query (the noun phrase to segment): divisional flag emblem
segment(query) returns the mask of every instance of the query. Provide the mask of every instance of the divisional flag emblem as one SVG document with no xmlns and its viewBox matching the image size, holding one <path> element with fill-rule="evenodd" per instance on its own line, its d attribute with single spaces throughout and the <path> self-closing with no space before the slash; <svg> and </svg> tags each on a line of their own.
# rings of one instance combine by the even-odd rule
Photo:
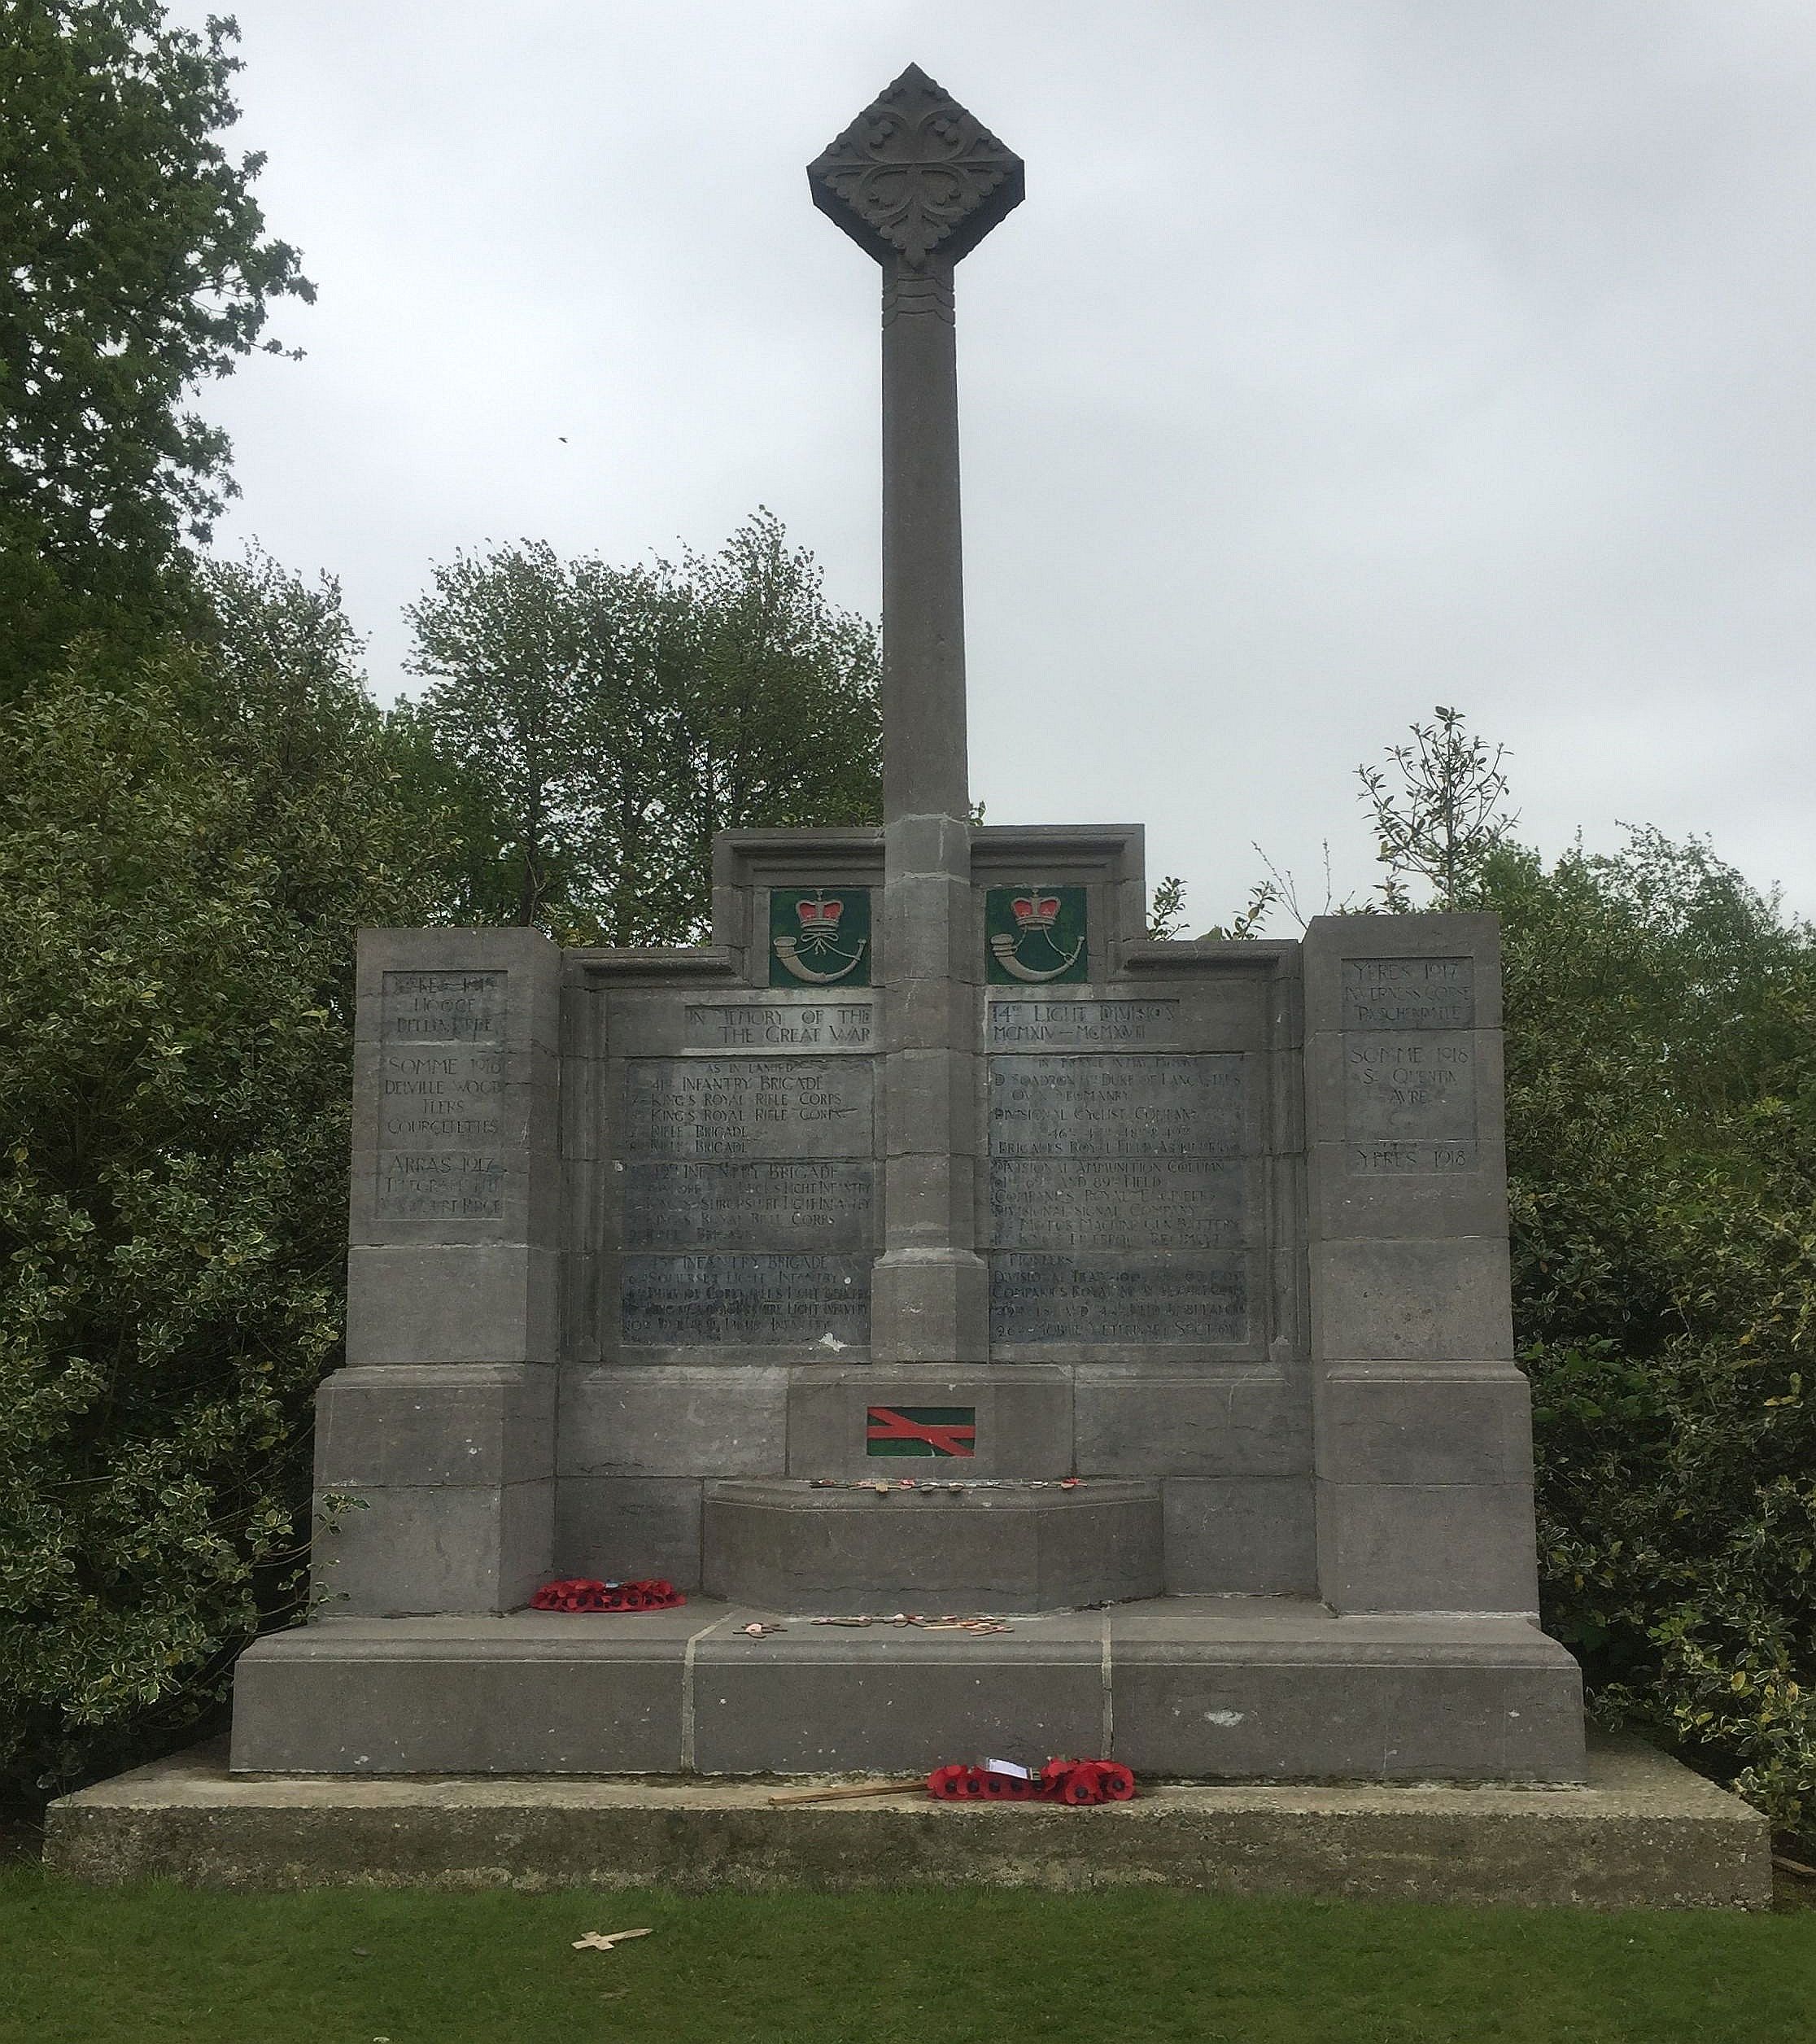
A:
<svg viewBox="0 0 1816 2044">
<path fill-rule="evenodd" d="M 867 1409 L 867 1455 L 872 1457 L 902 1456 L 971 1457 L 976 1452 L 976 1408 L 952 1407 L 924 1408 L 872 1407 Z"/>
</svg>

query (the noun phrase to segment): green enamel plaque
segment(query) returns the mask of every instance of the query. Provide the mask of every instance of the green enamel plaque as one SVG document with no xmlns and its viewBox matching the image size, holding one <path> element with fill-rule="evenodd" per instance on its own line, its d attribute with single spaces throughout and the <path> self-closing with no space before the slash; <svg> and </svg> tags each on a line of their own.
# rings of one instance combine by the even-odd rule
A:
<svg viewBox="0 0 1816 2044">
<path fill-rule="evenodd" d="M 986 893 L 985 920 L 987 979 L 993 985 L 1078 983 L 1089 980 L 1089 967 L 1086 938 L 1087 889 L 1081 886 L 1050 887 L 992 887 Z"/>
<path fill-rule="evenodd" d="M 868 987 L 871 983 L 871 892 L 869 889 L 770 889 L 769 985 L 773 987 L 823 986 Z"/>
</svg>

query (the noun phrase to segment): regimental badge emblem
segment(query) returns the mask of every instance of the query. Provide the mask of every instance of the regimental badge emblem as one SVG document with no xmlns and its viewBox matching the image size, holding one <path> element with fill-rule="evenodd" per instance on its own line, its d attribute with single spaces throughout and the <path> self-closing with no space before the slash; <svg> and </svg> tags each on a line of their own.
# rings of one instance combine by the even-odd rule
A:
<svg viewBox="0 0 1816 2044">
<path fill-rule="evenodd" d="M 992 984 L 1081 982 L 1089 979 L 1086 913 L 1087 890 L 1083 887 L 1030 887 L 989 889 L 986 894 L 987 978 Z"/>
<path fill-rule="evenodd" d="M 772 986 L 844 985 L 865 987 L 871 984 L 871 889 L 864 889 L 799 890 L 770 889 L 769 984 Z"/>
<path fill-rule="evenodd" d="M 869 1407 L 867 1412 L 867 1457 L 972 1457 L 976 1453 L 976 1407 Z"/>
</svg>

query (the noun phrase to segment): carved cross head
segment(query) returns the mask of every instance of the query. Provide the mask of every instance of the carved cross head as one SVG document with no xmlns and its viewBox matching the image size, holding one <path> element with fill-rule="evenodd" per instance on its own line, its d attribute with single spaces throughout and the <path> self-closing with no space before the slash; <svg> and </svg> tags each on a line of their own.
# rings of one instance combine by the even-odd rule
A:
<svg viewBox="0 0 1816 2044">
<path fill-rule="evenodd" d="M 910 65 L 807 169 L 814 203 L 878 260 L 920 269 L 935 255 L 949 264 L 969 252 L 1024 196 L 1024 162 L 916 66 Z"/>
</svg>

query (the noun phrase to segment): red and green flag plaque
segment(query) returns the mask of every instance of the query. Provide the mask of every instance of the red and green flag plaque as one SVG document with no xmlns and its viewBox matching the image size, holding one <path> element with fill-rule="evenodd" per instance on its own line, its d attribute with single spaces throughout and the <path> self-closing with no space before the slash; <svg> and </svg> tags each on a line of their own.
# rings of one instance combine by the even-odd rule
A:
<svg viewBox="0 0 1816 2044">
<path fill-rule="evenodd" d="M 976 1452 L 976 1407 L 922 1407 L 901 1408 L 872 1406 L 867 1412 L 867 1456 L 970 1457 Z"/>
</svg>

